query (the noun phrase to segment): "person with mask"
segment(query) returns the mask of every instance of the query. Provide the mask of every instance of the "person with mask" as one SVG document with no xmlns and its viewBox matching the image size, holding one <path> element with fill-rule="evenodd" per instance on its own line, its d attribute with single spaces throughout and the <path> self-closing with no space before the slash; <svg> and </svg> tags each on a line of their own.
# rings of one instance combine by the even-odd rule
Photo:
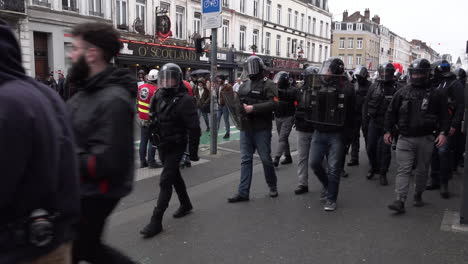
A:
<svg viewBox="0 0 468 264">
<path fill-rule="evenodd" d="M 395 183 L 396 200 L 387 208 L 400 214 L 405 213 L 405 203 L 408 195 L 410 183 L 410 177 L 415 166 L 414 172 L 415 192 L 413 205 L 417 207 L 424 206 L 422 195 L 426 187 L 429 167 L 434 146 L 434 141 L 437 148 L 444 146 L 446 142 L 446 138 L 449 128 L 447 108 L 447 99 L 441 91 L 433 88 L 430 79 L 431 65 L 429 61 L 425 59 L 417 59 L 411 63 L 409 70 L 409 85 L 398 90 L 394 95 L 385 116 L 384 127 L 384 142 L 391 146 L 393 139 L 393 132 L 397 127 L 400 135 L 397 143 L 396 150 L 397 173 Z"/>
<path fill-rule="evenodd" d="M 174 187 L 180 202 L 180 206 L 173 215 L 174 218 L 180 218 L 185 216 L 191 212 L 193 207 L 187 192 L 186 186 L 180 172 L 179 164 L 186 149 L 187 143 L 190 143 L 190 149 L 194 150 L 198 149 L 198 140 L 201 134 L 196 106 L 192 96 L 188 94 L 182 79 L 183 73 L 179 66 L 173 63 L 167 63 L 160 70 L 158 80 L 159 88 L 151 103 L 151 130 L 153 137 L 153 141 L 158 147 L 160 158 L 164 167 L 160 179 L 160 192 L 149 223 L 140 231 L 144 238 L 149 238 L 158 234 L 163 231 L 162 220 L 172 195 L 172 190 Z"/>
<path fill-rule="evenodd" d="M 109 61 L 121 50 L 120 35 L 111 24 L 101 23 L 84 23 L 73 27 L 71 34 L 73 39 L 72 50 L 68 55 L 72 63 L 72 67 L 69 72 L 70 76 L 70 82 L 79 90 L 67 103 L 76 137 L 77 147 L 76 154 L 79 161 L 79 168 L 81 183 L 81 218 L 78 228 L 78 237 L 73 246 L 73 262 L 78 263 L 83 260 L 92 263 L 135 263 L 126 256 L 101 241 L 106 221 L 121 199 L 130 193 L 133 185 L 134 177 L 134 140 L 133 133 L 135 110 L 135 102 L 138 89 L 133 75 L 126 69 L 114 68 Z"/>
<path fill-rule="evenodd" d="M 58 263 L 70 264 L 71 244 L 76 234 L 74 227 L 79 219 L 79 189 L 78 166 L 74 153 L 75 148 L 72 128 L 65 105 L 57 93 L 27 75 L 22 65 L 21 49 L 13 31 L 7 23 L 0 19 L 0 54 L 2 58 L 0 65 L 0 144 L 0 168 L 2 179 L 0 186 L 0 263 L 25 263 L 29 264 L 44 263 L 49 259 L 54 259 Z"/>
<path fill-rule="evenodd" d="M 298 185 L 294 192 L 297 195 L 303 194 L 309 191 L 308 185 L 309 161 L 309 157 L 312 150 L 311 145 L 314 131 L 314 127 L 312 123 L 305 120 L 306 110 L 307 112 L 311 106 L 306 104 L 307 98 L 311 93 L 316 82 L 317 75 L 319 71 L 319 68 L 312 66 L 308 66 L 304 71 L 303 75 L 304 77 L 304 84 L 296 93 L 297 107 L 295 113 L 295 118 L 294 122 L 298 136 L 297 142 L 298 148 L 297 167 Z"/>
<path fill-rule="evenodd" d="M 340 181 L 343 171 L 345 156 L 345 147 L 351 142 L 353 134 L 347 131 L 354 131 L 356 122 L 355 119 L 355 92 L 344 70 L 344 64 L 342 60 L 337 57 L 332 57 L 324 61 L 318 77 L 322 83 L 319 86 L 315 87 L 306 105 L 310 105 L 311 108 L 306 115 L 306 120 L 313 123 L 315 130 L 312 141 L 311 165 L 315 174 L 323 186 L 320 200 L 324 201 L 324 211 L 334 211 L 337 207 L 337 201 Z M 326 156 L 328 167 L 328 174 L 323 165 L 323 161 Z"/>
<path fill-rule="evenodd" d="M 359 165 L 360 134 L 361 127 L 362 125 L 363 131 L 366 131 L 367 126 L 363 123 L 364 119 L 362 119 L 362 110 L 365 98 L 371 83 L 368 79 L 369 75 L 367 68 L 363 66 L 358 66 L 355 70 L 353 76 L 355 81 L 353 84 L 355 89 L 356 99 L 356 107 L 355 112 L 356 116 L 355 120 L 356 122 L 353 140 L 351 144 L 351 158 L 347 165 L 350 166 L 355 166 Z M 367 132 L 364 132 L 364 137 L 367 141 Z"/>
<path fill-rule="evenodd" d="M 225 135 L 222 137 L 227 140 L 230 136 L 230 132 L 229 113 L 228 108 L 225 104 L 224 99 L 222 95 L 222 93 L 228 93 L 233 91 L 233 89 L 231 85 L 227 83 L 225 83 L 226 79 L 226 75 L 219 75 L 217 78 L 217 86 L 216 91 L 218 107 L 217 116 L 217 129 L 219 130 L 221 119 L 224 115 L 225 131 Z"/>
<path fill-rule="evenodd" d="M 151 168 L 160 168 L 163 166 L 157 162 L 155 157 L 156 151 L 156 147 L 152 143 L 150 139 L 149 118 L 149 109 L 151 100 L 155 93 L 157 89 L 157 80 L 159 71 L 153 68 L 148 75 L 148 82 L 143 84 L 138 87 L 138 98 L 137 107 L 138 117 L 141 128 L 140 144 L 139 148 L 140 164 L 140 168 L 144 168 L 149 166 Z"/>
<path fill-rule="evenodd" d="M 394 76 L 395 68 L 393 64 L 388 62 L 379 66 L 378 71 L 379 75 L 377 80 L 370 88 L 365 99 L 363 107 L 362 119 L 368 124 L 367 129 L 367 153 L 371 169 L 370 168 L 366 179 L 371 180 L 375 174 L 380 174 L 380 184 L 384 186 L 388 185 L 387 173 L 391 162 L 391 146 L 384 143 L 384 124 L 385 114 L 392 99 L 397 89 L 397 87 Z"/>
<path fill-rule="evenodd" d="M 455 157 L 455 161 L 456 161 L 454 165 L 457 166 L 464 167 L 464 156 L 466 141 L 466 120 L 465 122 L 466 117 L 464 115 L 462 123 L 462 128 L 460 132 L 461 133 L 455 133 L 458 134 L 458 138 L 456 140 Z M 467 79 L 466 72 L 463 68 L 459 67 L 454 72 L 465 91 L 467 87 L 467 82 L 466 84 Z M 457 168 L 453 169 L 456 170 Z"/>
<path fill-rule="evenodd" d="M 203 116 L 203 118 L 205 122 L 206 128 L 206 132 L 210 132 L 209 118 L 208 114 L 210 113 L 210 99 L 211 97 L 210 92 L 206 86 L 206 82 L 204 78 L 199 78 L 201 79 L 198 79 L 195 87 L 197 87 L 196 91 L 195 92 L 195 97 L 199 116 Z"/>
<path fill-rule="evenodd" d="M 273 198 L 278 196 L 277 183 L 277 179 L 271 156 L 272 121 L 273 113 L 276 109 L 278 101 L 278 92 L 276 87 L 272 81 L 265 77 L 265 66 L 262 59 L 257 56 L 250 56 L 244 64 L 244 71 L 248 75 L 249 79 L 240 86 L 238 94 L 246 115 L 243 119 L 240 135 L 241 167 L 240 183 L 238 188 L 238 192 L 232 197 L 227 199 L 229 203 L 233 203 L 249 201 L 250 188 L 252 179 L 253 167 L 253 154 L 257 150 L 262 162 L 266 181 L 269 188 L 269 196 Z"/>
<path fill-rule="evenodd" d="M 450 127 L 446 145 L 438 148 L 434 149 L 432 158 L 431 171 L 431 178 L 430 183 L 426 189 L 431 190 L 440 189 L 441 198 L 448 199 L 450 195 L 448 188 L 448 183 L 452 176 L 452 172 L 453 168 L 456 163 L 454 152 L 456 147 L 457 139 L 460 137 L 463 117 L 464 113 L 464 88 L 457 79 L 457 76 L 451 72 L 451 66 L 446 60 L 442 60 L 433 63 L 432 66 L 433 77 L 432 81 L 434 88 L 442 93 L 448 100 L 448 108 Z"/>
<path fill-rule="evenodd" d="M 283 165 L 290 164 L 293 162 L 292 160 L 289 143 L 289 136 L 291 132 L 294 122 L 295 104 L 295 96 L 294 91 L 297 89 L 291 85 L 289 79 L 290 81 L 289 73 L 283 71 L 279 71 L 274 77 L 273 81 L 277 86 L 279 97 L 278 107 L 275 111 L 276 126 L 278 134 L 278 140 L 279 142 L 276 154 L 273 163 L 276 168 L 279 165 L 281 156 L 284 155 L 285 159 L 280 163 Z"/>
</svg>

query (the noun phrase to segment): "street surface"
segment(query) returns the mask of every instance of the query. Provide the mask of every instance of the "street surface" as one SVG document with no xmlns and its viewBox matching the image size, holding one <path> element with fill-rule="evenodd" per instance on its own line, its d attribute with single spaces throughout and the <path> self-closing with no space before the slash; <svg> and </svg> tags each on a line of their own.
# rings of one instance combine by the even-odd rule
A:
<svg viewBox="0 0 468 264">
<path fill-rule="evenodd" d="M 320 185 L 311 170 L 309 176 L 309 193 L 297 196 L 293 193 L 297 180 L 295 164 L 281 166 L 277 169 L 279 198 L 268 198 L 268 189 L 264 180 L 262 167 L 258 156 L 254 162 L 254 174 L 249 203 L 228 204 L 225 199 L 235 193 L 239 182 L 240 166 L 239 141 L 234 133 L 229 141 L 220 141 L 217 156 L 210 156 L 207 145 L 201 146 L 201 161 L 182 171 L 195 211 L 181 220 L 172 218 L 172 213 L 179 207 L 175 192 L 163 222 L 164 232 L 151 239 L 143 240 L 138 233 L 148 221 L 156 202 L 160 169 L 138 169 L 134 191 L 131 195 L 124 199 L 112 216 L 107 232 L 107 241 L 142 263 L 227 263 L 320 263 L 344 264 L 361 263 L 416 264 L 420 263 L 441 264 L 468 264 L 468 233 L 442 232 L 441 227 L 445 214 L 459 211 L 461 190 L 460 191 L 461 167 L 450 185 L 454 197 L 446 201 L 441 199 L 438 191 L 425 192 L 423 198 L 427 205 L 421 208 L 413 207 L 410 198 L 406 205 L 407 213 L 403 215 L 394 215 L 386 206 L 394 200 L 395 165 L 393 161 L 389 175 L 390 186 L 381 187 L 376 179 L 370 181 L 364 178 L 369 167 L 361 142 L 360 167 L 345 167 L 351 177 L 342 179 L 337 212 L 325 212 L 319 200 Z M 296 133 L 294 129 L 289 139 L 296 163 Z M 277 136 L 274 132 L 272 143 L 273 154 L 276 149 Z M 224 135 L 224 131 L 220 131 L 218 135 Z M 203 137 L 208 137 L 207 131 Z"/>
</svg>

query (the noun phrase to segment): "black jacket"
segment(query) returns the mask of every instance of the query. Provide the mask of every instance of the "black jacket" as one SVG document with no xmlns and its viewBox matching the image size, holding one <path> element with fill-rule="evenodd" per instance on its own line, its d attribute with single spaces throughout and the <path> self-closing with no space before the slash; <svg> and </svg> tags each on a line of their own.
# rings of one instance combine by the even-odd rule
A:
<svg viewBox="0 0 468 264">
<path fill-rule="evenodd" d="M 293 86 L 292 86 L 287 89 L 278 89 L 279 100 L 277 108 L 275 111 L 275 117 L 289 117 L 294 115 L 295 113 L 296 105 L 295 107 L 296 98 L 295 93 L 296 95 L 297 88 Z"/>
<path fill-rule="evenodd" d="M 130 193 L 133 184 L 134 170 L 134 140 L 133 136 L 134 118 L 134 104 L 137 92 L 137 86 L 136 81 L 127 69 L 117 69 L 109 66 L 106 70 L 76 86 L 80 89 L 67 103 L 70 111 L 78 148 L 76 153 L 80 161 L 81 191 L 82 196 L 89 197 L 97 197 L 120 198 Z"/>
<path fill-rule="evenodd" d="M 265 78 L 253 81 L 249 80 L 243 83 L 240 87 L 238 92 L 241 102 L 249 105 L 253 105 L 253 113 L 247 114 L 248 118 L 243 122 L 244 130 L 251 131 L 272 130 L 272 123 L 273 113 L 276 109 L 278 104 L 278 91 L 273 82 L 265 77 Z M 258 95 L 253 95 L 252 90 L 259 91 Z"/>
<path fill-rule="evenodd" d="M 295 91 L 295 97 L 297 102 L 297 106 L 295 114 L 294 123 L 297 131 L 309 133 L 313 133 L 315 129 L 313 123 L 309 122 L 305 120 L 306 112 L 306 107 L 303 96 L 305 92 L 306 88 L 302 87 L 302 88 L 294 90 L 292 91 Z"/>
<path fill-rule="evenodd" d="M 389 105 L 394 95 L 397 90 L 397 83 L 392 83 L 386 84 L 382 82 L 377 82 L 372 84 L 368 92 L 363 105 L 362 115 L 363 125 L 365 127 L 367 127 L 368 122 L 372 119 L 375 124 L 382 127 L 384 126 L 385 115 Z"/>
<path fill-rule="evenodd" d="M 190 156 L 197 156 L 199 141 L 201 134 L 201 130 L 196 106 L 192 96 L 191 96 L 185 91 L 172 91 L 164 89 L 158 89 L 155 96 L 152 99 L 150 107 L 150 112 L 152 123 L 151 129 L 158 129 L 158 134 L 160 137 L 161 147 L 170 147 L 174 144 L 179 144 L 186 145 L 188 139 Z"/>
<path fill-rule="evenodd" d="M 0 66 L 0 171 L 2 178 L 0 186 L 0 263 L 15 263 L 31 260 L 48 253 L 64 242 L 72 240 L 74 236 L 72 226 L 77 222 L 79 215 L 79 186 L 76 156 L 74 154 L 74 143 L 70 121 L 65 105 L 57 93 L 48 87 L 27 76 L 21 64 L 21 52 L 13 34 L 5 25 L 0 25 L 0 55 L 2 59 Z M 34 209 L 44 209 L 53 214 L 59 214 L 54 223 L 55 238 L 49 246 L 40 248 L 24 243 L 15 243 L 15 237 L 20 240 L 25 240 L 24 236 L 14 236 L 13 231 L 24 231 L 23 221 L 27 220 Z"/>
<path fill-rule="evenodd" d="M 464 87 L 457 79 L 456 75 L 450 72 L 449 76 L 445 77 L 443 81 L 438 85 L 436 89 L 440 90 L 448 99 L 450 126 L 459 130 L 460 129 L 464 114 L 464 99 L 465 101 L 464 92 Z"/>
<path fill-rule="evenodd" d="M 409 85 L 400 89 L 395 93 L 386 113 L 384 127 L 386 133 L 394 133 L 396 129 L 401 135 L 409 137 L 417 137 L 430 135 L 436 133 L 443 133 L 447 134 L 449 126 L 448 119 L 447 97 L 441 91 L 430 88 L 426 89 Z"/>
</svg>

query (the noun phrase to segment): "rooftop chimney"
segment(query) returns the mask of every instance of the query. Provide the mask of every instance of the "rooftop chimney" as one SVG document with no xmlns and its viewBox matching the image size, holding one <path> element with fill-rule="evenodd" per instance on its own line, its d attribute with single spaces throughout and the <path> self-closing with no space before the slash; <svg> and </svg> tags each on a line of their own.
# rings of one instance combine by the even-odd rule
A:
<svg viewBox="0 0 468 264">
<path fill-rule="evenodd" d="M 343 13 L 343 21 L 346 21 L 348 18 L 348 12 L 346 9 Z"/>
<path fill-rule="evenodd" d="M 380 17 L 377 15 L 375 15 L 372 19 L 373 22 L 377 24 L 380 24 Z"/>
<path fill-rule="evenodd" d="M 370 19 L 370 10 L 367 8 L 366 7 L 364 14 L 364 15 L 366 19 Z"/>
</svg>

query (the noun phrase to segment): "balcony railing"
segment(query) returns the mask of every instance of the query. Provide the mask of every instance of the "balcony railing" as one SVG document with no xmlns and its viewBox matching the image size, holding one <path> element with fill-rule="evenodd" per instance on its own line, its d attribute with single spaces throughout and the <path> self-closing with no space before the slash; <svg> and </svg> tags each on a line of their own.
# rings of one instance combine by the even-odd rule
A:
<svg viewBox="0 0 468 264">
<path fill-rule="evenodd" d="M 36 5 L 42 6 L 50 8 L 51 6 L 51 5 L 48 0 L 32 0 L 32 4 L 35 5 Z"/>
<path fill-rule="evenodd" d="M 94 11 L 89 11 L 89 15 L 101 17 L 104 17 L 104 14 L 102 12 Z"/>
<path fill-rule="evenodd" d="M 79 12 L 79 9 L 77 7 L 69 6 L 63 6 L 63 10 L 65 10 L 75 12 Z"/>
<path fill-rule="evenodd" d="M 25 1 L 15 0 L 0 0 L 0 11 L 4 10 L 7 11 L 17 12 L 21 13 L 25 13 Z"/>
</svg>

